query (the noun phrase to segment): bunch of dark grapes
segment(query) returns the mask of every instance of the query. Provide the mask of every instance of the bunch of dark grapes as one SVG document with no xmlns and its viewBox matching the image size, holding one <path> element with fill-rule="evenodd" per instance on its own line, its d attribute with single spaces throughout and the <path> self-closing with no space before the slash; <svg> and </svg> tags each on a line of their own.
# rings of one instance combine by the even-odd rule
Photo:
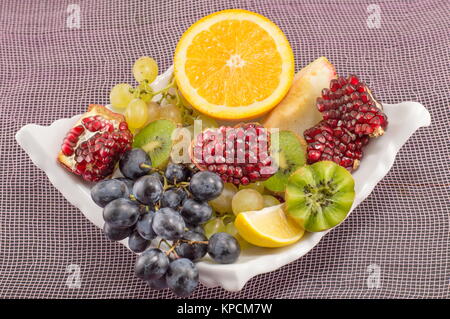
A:
<svg viewBox="0 0 450 319">
<path fill-rule="evenodd" d="M 133 251 L 139 254 L 135 266 L 135 275 L 147 282 L 152 289 L 170 288 L 177 296 L 189 296 L 198 284 L 199 274 L 194 262 L 198 261 L 208 253 L 215 262 L 226 264 L 235 262 L 240 255 L 240 245 L 234 237 L 226 233 L 216 233 L 207 240 L 202 225 L 211 218 L 213 211 L 208 202 L 218 197 L 223 189 L 223 183 L 220 177 L 214 173 L 207 171 L 197 172 L 182 164 L 169 163 L 164 172 L 153 170 L 149 156 L 142 149 L 133 149 L 124 154 L 119 163 L 120 171 L 124 177 L 106 180 L 95 185 L 91 191 L 91 196 L 95 203 L 103 208 L 104 233 L 111 240 L 118 241 L 128 238 L 128 246 Z M 153 239 L 157 242 L 157 247 L 151 246 Z"/>
</svg>

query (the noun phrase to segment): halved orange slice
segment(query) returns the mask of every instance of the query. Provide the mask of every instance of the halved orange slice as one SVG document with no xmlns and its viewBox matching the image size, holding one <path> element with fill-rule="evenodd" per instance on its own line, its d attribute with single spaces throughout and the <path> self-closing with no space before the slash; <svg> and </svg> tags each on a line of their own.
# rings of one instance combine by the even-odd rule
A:
<svg viewBox="0 0 450 319">
<path fill-rule="evenodd" d="M 265 17 L 256 13 L 239 9 L 232 9 L 214 13 L 201 19 L 190 27 L 182 36 L 175 51 L 174 60 L 174 71 L 177 84 L 184 97 L 199 111 L 215 118 L 231 120 L 239 120 L 257 117 L 273 108 L 285 95 L 289 89 L 293 80 L 294 72 L 294 59 L 292 50 L 286 37 L 283 33 L 275 24 Z"/>
</svg>

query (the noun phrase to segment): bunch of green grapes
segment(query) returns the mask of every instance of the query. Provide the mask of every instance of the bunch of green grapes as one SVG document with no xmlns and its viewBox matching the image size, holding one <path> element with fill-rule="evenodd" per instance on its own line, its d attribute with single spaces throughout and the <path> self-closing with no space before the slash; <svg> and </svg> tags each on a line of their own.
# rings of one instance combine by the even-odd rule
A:
<svg viewBox="0 0 450 319">
<path fill-rule="evenodd" d="M 132 72 L 135 79 L 139 84 L 137 87 L 133 88 L 130 84 L 122 83 L 115 85 L 110 92 L 110 101 L 113 108 L 118 111 L 124 113 L 127 122 L 130 129 L 135 130 L 142 128 L 149 122 L 160 119 L 166 119 L 171 120 L 176 123 L 184 124 L 184 101 L 176 88 L 174 79 L 166 87 L 157 92 L 153 91 L 150 85 L 156 78 L 158 74 L 158 66 L 155 60 L 150 57 L 145 56 L 138 59 L 133 65 Z M 161 99 L 158 103 L 151 100 L 157 95 L 161 95 Z M 162 100 L 166 101 L 165 105 L 161 105 Z"/>
<path fill-rule="evenodd" d="M 155 80 L 158 74 L 158 66 L 155 60 L 148 56 L 139 58 L 134 64 L 132 71 L 134 77 L 139 84 L 135 89 L 130 84 L 122 83 L 115 85 L 110 92 L 110 101 L 113 108 L 118 111 L 124 112 L 128 126 L 132 129 L 138 129 L 143 127 L 149 120 L 152 115 L 149 111 L 149 107 L 147 103 L 152 99 L 153 93 L 149 85 L 151 83 Z"/>
</svg>

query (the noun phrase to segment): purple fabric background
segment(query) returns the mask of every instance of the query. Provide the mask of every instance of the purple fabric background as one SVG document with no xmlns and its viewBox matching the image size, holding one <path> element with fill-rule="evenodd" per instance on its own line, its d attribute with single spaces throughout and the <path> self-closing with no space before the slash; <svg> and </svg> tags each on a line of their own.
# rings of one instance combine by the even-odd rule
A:
<svg viewBox="0 0 450 319">
<path fill-rule="evenodd" d="M 382 102 L 391 103 L 411 100 L 423 103 L 431 113 L 433 125 L 418 131 L 401 150 L 391 171 L 345 223 L 325 237 L 315 249 L 299 260 L 271 273 L 255 277 L 238 293 L 200 287 L 191 298 L 313 298 L 448 298 L 450 273 L 449 207 L 450 191 L 449 171 L 450 41 L 450 2 L 437 0 L 405 1 L 308 0 L 232 1 L 32 1 L 2 0 L 0 4 L 0 180 L 0 297 L 75 298 L 173 298 L 169 291 L 153 292 L 133 275 L 134 256 L 120 244 L 110 242 L 54 189 L 42 171 L 38 170 L 15 142 L 14 135 L 19 128 L 28 123 L 47 125 L 58 119 L 83 112 L 89 103 L 107 103 L 110 88 L 116 83 L 126 81 L 133 83 L 130 69 L 134 60 L 143 55 L 154 56 L 164 71 L 171 63 L 174 48 L 183 30 L 202 16 L 225 8 L 244 8 L 266 15 L 285 31 L 294 49 L 297 69 L 319 56 L 326 55 L 341 74 L 355 73 L 367 80 Z M 67 6 L 71 3 L 79 4 L 81 11 L 80 29 L 66 28 Z M 81 266 L 81 289 L 71 289 L 66 284 L 70 263 Z M 381 28 L 369 28 L 367 8 L 372 3 L 380 6 Z M 368 288 L 369 267 L 372 263 L 380 267 L 380 288 Z"/>
</svg>

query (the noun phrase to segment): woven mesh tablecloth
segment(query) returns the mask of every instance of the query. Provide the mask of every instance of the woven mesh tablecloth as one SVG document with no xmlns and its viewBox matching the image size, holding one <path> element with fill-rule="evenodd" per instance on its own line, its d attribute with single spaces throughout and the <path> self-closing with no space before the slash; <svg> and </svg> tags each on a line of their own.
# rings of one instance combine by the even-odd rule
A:
<svg viewBox="0 0 450 319">
<path fill-rule="evenodd" d="M 239 294 L 200 286 L 192 298 L 309 298 L 316 297 L 339 298 L 448 298 L 450 273 L 449 207 L 450 197 L 449 175 L 450 39 L 450 2 L 435 0 L 409 1 L 307 1 L 232 1 L 80 1 L 4 1 L 0 3 L 0 180 L 0 297 L 73 298 L 173 298 L 169 291 L 152 291 L 132 274 L 135 257 L 120 244 L 111 242 L 59 193 L 52 186 L 43 172 L 36 168 L 14 140 L 14 134 L 26 123 L 48 125 L 57 119 L 82 113 L 89 103 L 107 103 L 110 88 L 117 82 L 133 82 L 130 68 L 135 59 L 143 55 L 154 56 L 163 70 L 171 64 L 174 48 L 183 31 L 202 16 L 225 8 L 245 8 L 265 15 L 278 24 L 288 36 L 294 50 L 298 69 L 319 56 L 326 55 L 341 74 L 355 73 L 367 80 L 382 102 L 391 103 L 413 100 L 423 103 L 432 115 L 432 126 L 420 129 L 401 150 L 391 171 L 343 225 L 331 232 L 306 256 L 274 272 L 252 278 Z M 79 265 L 81 286 L 67 284 L 70 265 Z"/>
</svg>

